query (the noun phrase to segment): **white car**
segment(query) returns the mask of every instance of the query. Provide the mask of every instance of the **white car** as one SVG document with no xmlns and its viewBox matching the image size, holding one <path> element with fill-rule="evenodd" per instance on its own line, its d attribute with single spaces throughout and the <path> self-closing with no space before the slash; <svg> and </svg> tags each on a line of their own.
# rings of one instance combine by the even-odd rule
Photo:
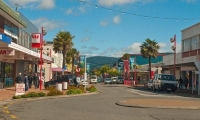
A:
<svg viewBox="0 0 200 120">
<path fill-rule="evenodd" d="M 117 77 L 111 77 L 111 82 L 116 84 L 117 80 Z"/>
<path fill-rule="evenodd" d="M 90 80 L 91 85 L 93 83 L 95 83 L 96 85 L 97 81 L 97 77 L 96 76 L 92 76 Z"/>
</svg>

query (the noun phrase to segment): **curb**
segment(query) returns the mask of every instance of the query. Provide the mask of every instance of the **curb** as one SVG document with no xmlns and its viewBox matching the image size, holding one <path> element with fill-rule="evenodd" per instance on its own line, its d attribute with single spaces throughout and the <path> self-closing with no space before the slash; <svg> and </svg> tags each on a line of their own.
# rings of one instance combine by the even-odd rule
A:
<svg viewBox="0 0 200 120">
<path fill-rule="evenodd" d="M 150 108 L 165 109 L 186 109 L 195 110 L 199 110 L 200 108 L 200 107 L 192 106 L 158 106 L 160 105 L 156 106 L 150 106 L 152 105 L 147 106 L 141 105 L 136 105 L 126 104 L 121 101 L 119 102 L 114 103 L 119 106 L 127 107 L 140 108 Z"/>
<path fill-rule="evenodd" d="M 64 95 L 52 96 L 38 97 L 28 98 L 14 99 L 11 98 L 6 100 L 0 101 L 0 105 L 4 105 L 3 106 L 12 102 L 23 101 L 28 101 L 26 100 L 30 101 L 39 100 L 49 99 L 62 98 L 73 97 L 82 96 L 93 95 L 101 93 L 102 92 L 92 92 L 90 93 L 79 94 L 71 95 Z"/>
</svg>

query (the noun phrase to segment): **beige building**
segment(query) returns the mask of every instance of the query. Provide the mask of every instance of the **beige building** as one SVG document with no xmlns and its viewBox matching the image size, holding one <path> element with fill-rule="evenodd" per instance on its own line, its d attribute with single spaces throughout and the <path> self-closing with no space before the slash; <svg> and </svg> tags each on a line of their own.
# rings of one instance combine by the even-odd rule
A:
<svg viewBox="0 0 200 120">
<path fill-rule="evenodd" d="M 198 91 L 199 96 L 200 94 L 200 53 L 200 23 L 198 23 L 185 29 L 181 31 L 182 33 L 182 38 L 181 42 L 182 44 L 182 48 L 181 52 L 176 54 L 176 74 L 176 78 L 178 78 L 182 77 L 183 79 L 187 78 L 189 81 L 189 88 L 195 91 Z M 174 68 L 174 55 L 172 54 L 173 55 L 164 56 L 163 61 L 163 73 L 169 73 L 173 74 Z"/>
</svg>

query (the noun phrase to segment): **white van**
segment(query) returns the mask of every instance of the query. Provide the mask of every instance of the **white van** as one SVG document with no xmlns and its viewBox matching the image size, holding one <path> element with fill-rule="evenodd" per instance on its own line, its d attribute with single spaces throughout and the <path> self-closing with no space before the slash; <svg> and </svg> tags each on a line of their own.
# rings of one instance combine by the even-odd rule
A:
<svg viewBox="0 0 200 120">
<path fill-rule="evenodd" d="M 97 76 L 91 76 L 90 82 L 91 84 L 94 83 L 96 84 L 97 82 Z"/>
<path fill-rule="evenodd" d="M 118 77 L 111 77 L 111 82 L 116 84 Z"/>
<path fill-rule="evenodd" d="M 153 82 L 153 86 L 152 84 L 154 92 L 156 90 L 161 91 L 159 90 L 164 90 L 171 91 L 175 92 L 177 88 L 177 82 L 175 76 L 170 74 L 155 74 L 154 77 Z"/>
</svg>

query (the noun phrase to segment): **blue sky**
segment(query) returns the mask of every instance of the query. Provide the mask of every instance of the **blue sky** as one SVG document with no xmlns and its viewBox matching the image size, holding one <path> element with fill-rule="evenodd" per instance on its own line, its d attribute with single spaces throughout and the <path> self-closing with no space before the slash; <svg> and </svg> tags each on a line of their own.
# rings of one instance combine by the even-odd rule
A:
<svg viewBox="0 0 200 120">
<path fill-rule="evenodd" d="M 177 51 L 181 52 L 181 30 L 191 26 L 199 22 L 200 20 L 200 0 L 82 0 L 88 3 L 82 2 L 82 3 L 78 0 L 3 0 L 7 3 L 14 9 L 17 3 L 19 6 L 18 10 L 34 23 L 39 28 L 44 27 L 48 32 L 44 38 L 48 41 L 52 41 L 56 34 L 60 31 L 69 31 L 75 38 L 73 39 L 74 47 L 78 49 L 81 54 L 85 55 L 94 56 L 94 55 L 119 57 L 126 53 L 139 53 L 140 49 L 139 47 L 143 41 L 147 38 L 157 41 L 161 47 L 160 52 L 172 52 L 171 47 L 172 46 L 169 40 L 175 33 L 177 37 Z M 144 16 L 137 16 L 142 15 Z"/>
</svg>

